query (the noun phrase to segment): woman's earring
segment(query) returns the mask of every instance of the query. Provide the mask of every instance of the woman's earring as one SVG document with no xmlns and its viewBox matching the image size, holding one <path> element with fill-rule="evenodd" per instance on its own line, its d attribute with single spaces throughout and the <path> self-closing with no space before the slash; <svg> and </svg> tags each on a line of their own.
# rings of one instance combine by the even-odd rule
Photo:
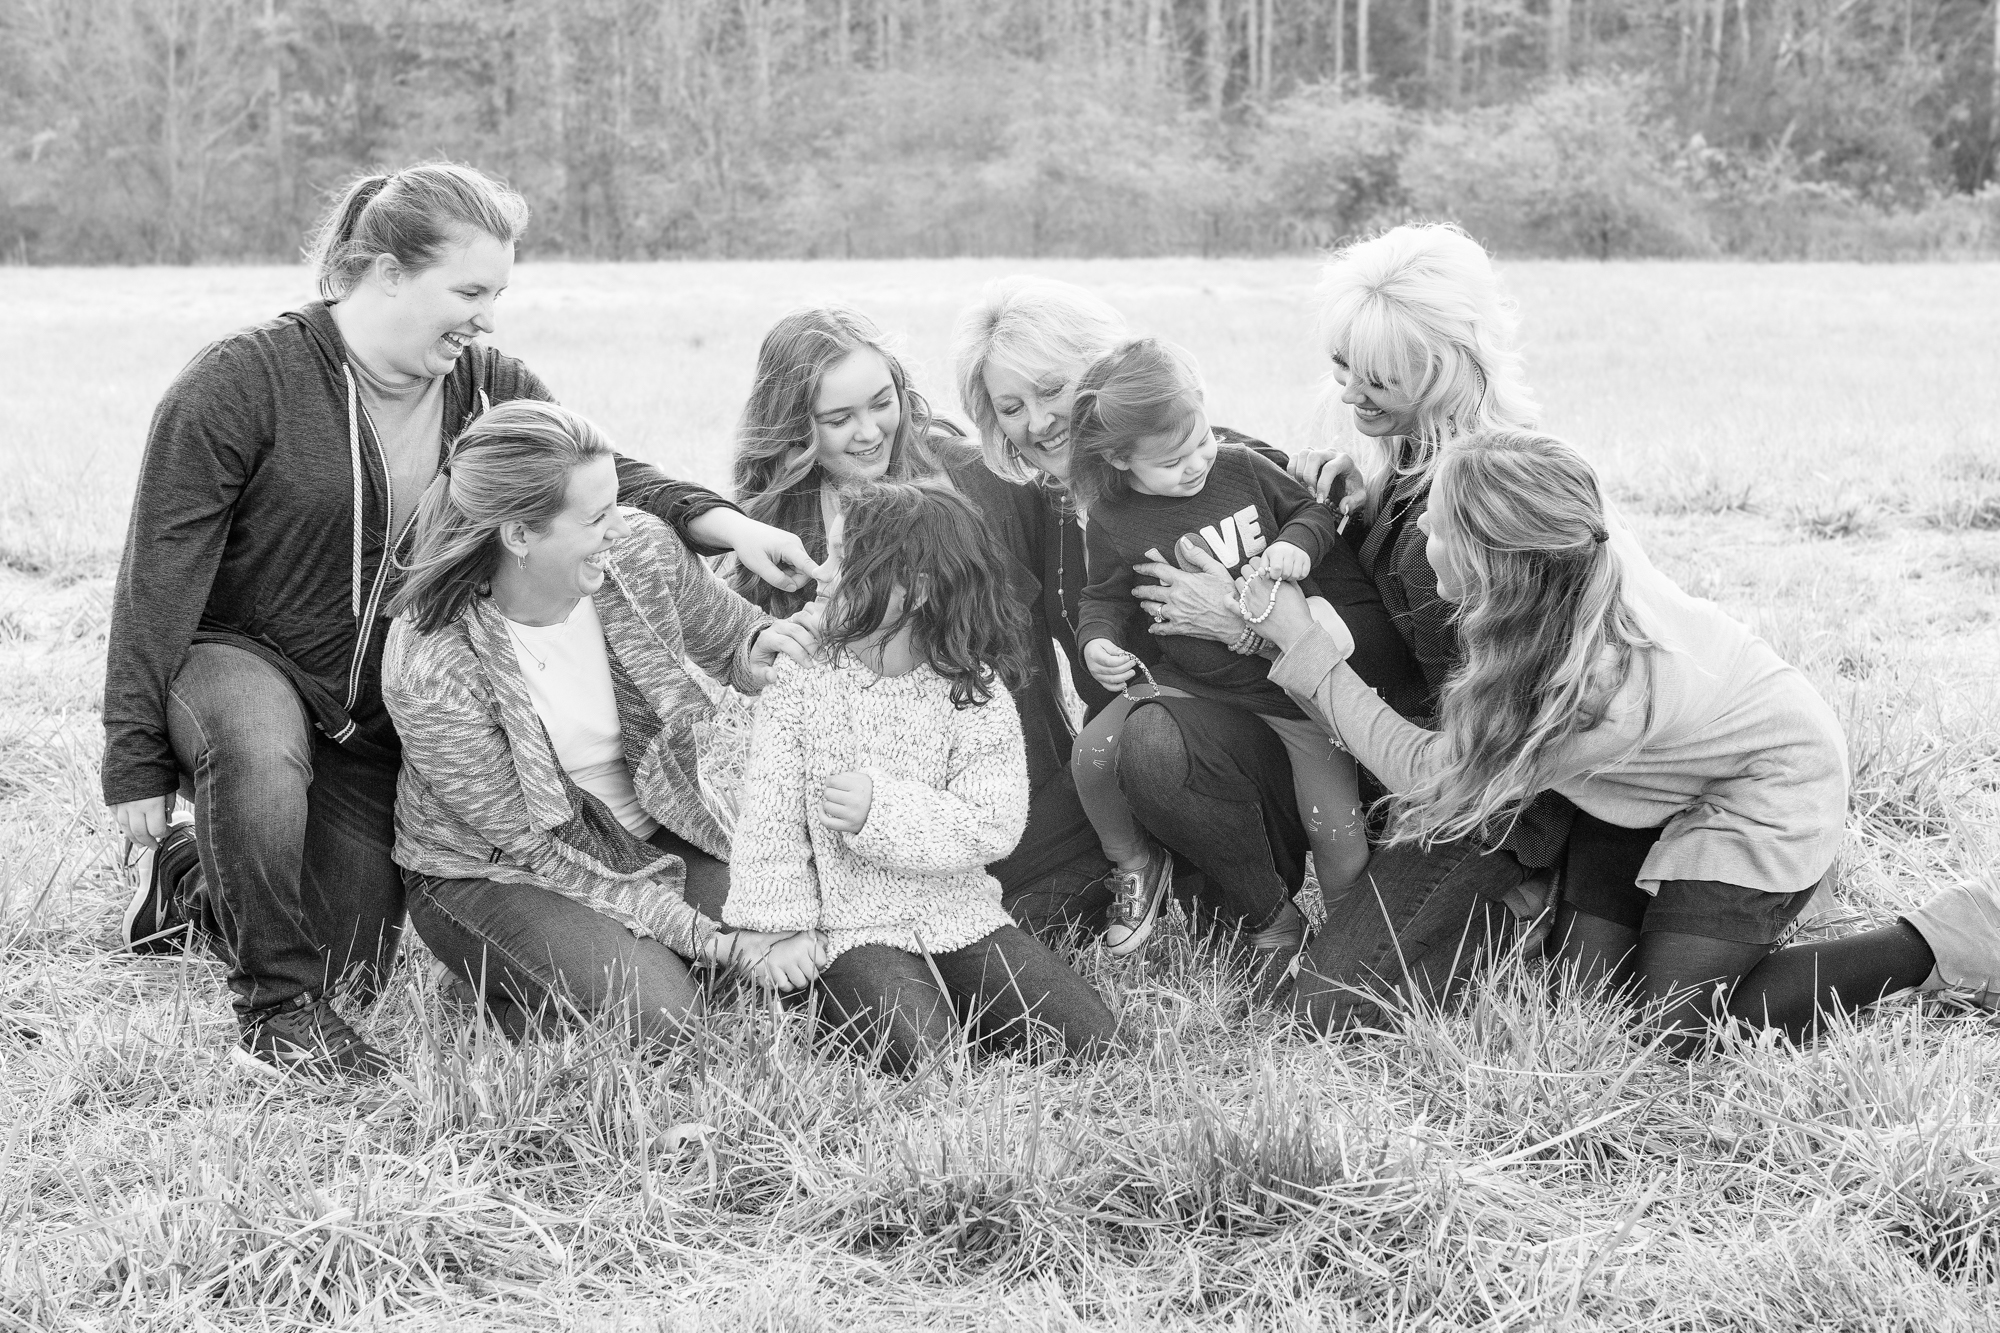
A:
<svg viewBox="0 0 2000 1333">
<path fill-rule="evenodd" d="M 517 566 L 524 571 L 526 562 L 524 552 L 517 555 Z"/>
</svg>

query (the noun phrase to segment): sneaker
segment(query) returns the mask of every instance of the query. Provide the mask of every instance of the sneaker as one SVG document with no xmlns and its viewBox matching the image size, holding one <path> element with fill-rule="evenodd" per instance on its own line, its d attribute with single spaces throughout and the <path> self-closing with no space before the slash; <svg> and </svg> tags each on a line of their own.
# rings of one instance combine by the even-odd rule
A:
<svg viewBox="0 0 2000 1333">
<path fill-rule="evenodd" d="M 177 894 L 182 879 L 198 862 L 192 821 L 173 822 L 154 848 L 138 848 L 123 870 L 132 894 L 123 918 L 121 937 L 123 949 L 134 954 L 161 954 L 184 951 L 194 939 L 194 921 Z"/>
<path fill-rule="evenodd" d="M 1989 875 L 1983 880 L 1961 880 L 1902 918 L 1922 935 L 1934 954 L 1937 966 L 1919 991 L 1951 990 L 1971 993 L 1973 1003 L 1988 1010 L 2000 1009 L 2000 880 Z"/>
<path fill-rule="evenodd" d="M 1164 848 L 1156 846 L 1144 868 L 1133 871 L 1114 870 L 1111 877 L 1114 896 L 1103 937 L 1107 949 L 1113 956 L 1125 956 L 1142 949 L 1150 935 L 1173 878 L 1172 855 Z"/>
<path fill-rule="evenodd" d="M 339 1075 L 372 1078 L 387 1074 L 392 1068 L 385 1054 L 361 1038 L 324 997 L 307 1000 L 301 1000 L 267 1012 L 245 1025 L 241 1040 L 231 1053 L 231 1060 L 244 1070 L 266 1078 L 282 1078 L 295 1072 L 325 1079 Z"/>
</svg>

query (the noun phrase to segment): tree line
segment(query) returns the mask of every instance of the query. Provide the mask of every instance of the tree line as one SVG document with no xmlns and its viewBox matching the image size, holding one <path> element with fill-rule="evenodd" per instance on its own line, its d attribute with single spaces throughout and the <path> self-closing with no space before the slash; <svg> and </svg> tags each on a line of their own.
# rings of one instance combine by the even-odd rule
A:
<svg viewBox="0 0 2000 1333">
<path fill-rule="evenodd" d="M 196 262 L 291 256 L 329 189 L 357 171 L 436 155 L 474 163 L 514 182 L 537 208 L 529 251 L 583 257 L 1253 253 L 1309 248 L 1407 216 L 1453 216 L 1500 250 L 1521 254 L 1902 257 L 2000 252 L 2000 0 L 0 0 L 0 255 L 13 262 Z"/>
</svg>

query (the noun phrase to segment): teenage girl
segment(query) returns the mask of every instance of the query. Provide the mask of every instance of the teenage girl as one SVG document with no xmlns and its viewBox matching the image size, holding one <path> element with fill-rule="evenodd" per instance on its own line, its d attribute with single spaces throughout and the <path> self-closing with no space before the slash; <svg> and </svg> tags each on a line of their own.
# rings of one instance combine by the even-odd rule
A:
<svg viewBox="0 0 2000 1333">
<path fill-rule="evenodd" d="M 954 1011 L 982 1041 L 1019 1044 L 1037 1023 L 1051 1030 L 1069 1056 L 1095 1055 L 1111 1043 L 1115 1022 L 1095 992 L 1059 956 L 1015 926 L 1001 907 L 999 884 L 983 868 L 1012 851 L 1026 822 L 1029 794 L 1020 723 L 1009 689 L 1024 673 L 1022 614 L 996 567 L 996 543 L 976 508 L 938 482 L 874 482 L 848 490 L 828 536 L 837 574 L 824 580 L 820 659 L 780 672 L 760 700 L 739 812 L 725 922 L 754 931 L 795 932 L 767 952 L 754 974 L 780 990 L 810 985 L 829 1024 L 901 1072 L 946 1047 Z"/>
<path fill-rule="evenodd" d="M 1337 897 L 1361 874 L 1369 858 L 1355 763 L 1268 678 L 1257 626 L 1269 605 L 1243 608 L 1249 626 L 1229 645 L 1189 636 L 1160 638 L 1161 661 L 1133 686 L 1144 663 L 1132 652 L 1151 636 L 1134 632 L 1136 564 L 1173 559 L 1185 567 L 1190 546 L 1211 556 L 1230 572 L 1262 570 L 1305 587 L 1323 609 L 1331 592 L 1370 650 L 1369 679 L 1384 688 L 1415 678 L 1415 669 L 1342 531 L 1340 510 L 1316 501 L 1300 481 L 1244 445 L 1218 442 L 1208 423 L 1198 371 L 1185 351 L 1148 337 L 1123 343 L 1091 365 L 1080 378 L 1071 419 L 1070 489 L 1085 513 L 1089 575 L 1077 637 L 1087 670 L 1106 689 L 1134 686 L 1085 724 L 1072 759 L 1077 788 L 1115 871 L 1115 900 L 1104 940 L 1114 955 L 1143 948 L 1171 878 L 1171 856 L 1140 829 L 1118 787 L 1117 739 L 1133 703 L 1170 691 L 1233 701 L 1261 718 L 1284 742 L 1291 760 L 1294 790 L 1323 896 Z M 1296 945 L 1303 918 L 1290 904 L 1271 929 L 1272 947 Z"/>
<path fill-rule="evenodd" d="M 1452 444 L 1439 455 L 1422 524 L 1441 596 L 1458 606 L 1465 665 L 1445 685 L 1436 733 L 1397 717 L 1341 661 L 1346 646 L 1338 628 L 1312 621 L 1296 592 L 1254 580 L 1246 594 L 1278 599 L 1264 631 L 1283 649 L 1270 678 L 1310 702 L 1336 738 L 1393 790 L 1393 842 L 1501 835 L 1537 793 L 1553 788 L 1581 808 L 1566 864 L 1555 941 L 1583 979 L 1630 986 L 1657 1015 L 1672 1049 L 1691 1054 L 1717 1019 L 1807 1035 L 1822 1012 L 1852 1009 L 1921 984 L 2000 991 L 2000 898 L 1990 884 L 1962 883 L 1892 923 L 1829 943 L 1779 948 L 1811 894 L 1828 879 L 1845 827 L 1848 763 L 1838 719 L 1801 673 L 1712 603 L 1691 598 L 1653 567 L 1629 535 L 1613 532 L 1593 468 L 1568 444 L 1530 432 L 1493 429 Z"/>
</svg>

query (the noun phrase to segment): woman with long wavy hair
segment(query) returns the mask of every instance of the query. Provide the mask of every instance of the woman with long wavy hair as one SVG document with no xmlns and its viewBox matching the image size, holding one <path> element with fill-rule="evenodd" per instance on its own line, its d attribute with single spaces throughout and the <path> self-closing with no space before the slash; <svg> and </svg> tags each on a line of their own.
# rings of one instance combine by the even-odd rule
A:
<svg viewBox="0 0 2000 1333">
<path fill-rule="evenodd" d="M 1569 844 L 1554 943 L 1582 982 L 1631 988 L 1677 1052 L 1694 1054 L 1711 1024 L 1774 1027 L 1797 1039 L 1812 1034 L 1824 1013 L 1849 1011 L 1927 982 L 1982 992 L 2000 990 L 2000 896 L 1991 884 L 1962 883 L 1896 921 L 1834 942 L 1781 948 L 1801 910 L 1830 877 L 1845 827 L 1848 762 L 1839 722 L 1805 677 L 1715 604 L 1690 597 L 1657 571 L 1610 515 L 1594 469 L 1571 446 L 1535 432 L 1485 429 L 1442 450 L 1430 464 L 1429 507 L 1420 520 L 1440 596 L 1457 610 L 1462 662 L 1444 687 L 1434 731 L 1397 716 L 1344 665 L 1344 634 L 1315 623 L 1295 590 L 1258 581 L 1246 595 L 1273 603 L 1264 630 L 1282 650 L 1271 677 L 1313 708 L 1329 731 L 1391 789 L 1389 843 L 1422 847 L 1468 839 L 1503 839 L 1541 792 L 1558 791 L 1577 805 L 1580 836 Z M 1396 977 L 1364 979 L 1393 992 Z"/>
<path fill-rule="evenodd" d="M 939 446 L 957 433 L 936 419 L 878 328 L 858 312 L 839 306 L 816 306 L 784 315 L 763 338 L 750 394 L 739 420 L 733 469 L 735 488 L 746 515 L 797 536 L 816 559 L 824 559 L 828 527 L 843 484 L 930 476 L 940 470 Z M 774 614 L 787 615 L 814 601 L 815 585 L 780 589 L 741 568 L 731 578 L 738 592 Z"/>
</svg>

